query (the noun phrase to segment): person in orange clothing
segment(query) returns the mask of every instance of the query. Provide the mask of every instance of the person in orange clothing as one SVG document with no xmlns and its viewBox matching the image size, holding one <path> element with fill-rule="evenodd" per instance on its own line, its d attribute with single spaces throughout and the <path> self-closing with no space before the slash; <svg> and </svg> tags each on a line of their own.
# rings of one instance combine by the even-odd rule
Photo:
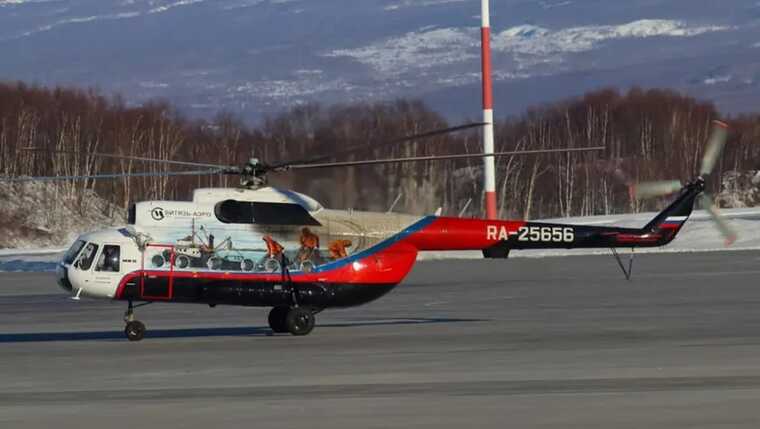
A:
<svg viewBox="0 0 760 429">
<path fill-rule="evenodd" d="M 298 253 L 297 261 L 302 262 L 308 260 L 313 256 L 316 250 L 320 245 L 318 236 L 312 232 L 305 226 L 301 231 L 300 241 L 301 247 Z"/>
<path fill-rule="evenodd" d="M 266 243 L 267 249 L 267 257 L 274 259 L 279 259 L 282 254 L 284 247 L 274 240 L 270 235 L 267 235 L 262 238 Z"/>
<path fill-rule="evenodd" d="M 352 246 L 352 242 L 349 240 L 336 240 L 331 242 L 328 249 L 330 253 L 331 258 L 336 259 L 347 257 L 347 253 L 346 249 Z"/>
</svg>

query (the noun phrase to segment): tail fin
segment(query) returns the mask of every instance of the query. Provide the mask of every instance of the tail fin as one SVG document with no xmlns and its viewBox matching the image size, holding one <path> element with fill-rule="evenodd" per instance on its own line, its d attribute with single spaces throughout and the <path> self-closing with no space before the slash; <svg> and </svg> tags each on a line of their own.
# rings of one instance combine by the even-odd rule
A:
<svg viewBox="0 0 760 429">
<path fill-rule="evenodd" d="M 695 200 L 702 190 L 698 187 L 688 186 L 688 185 L 681 190 L 681 194 L 669 205 L 647 224 L 642 228 L 642 232 L 647 233 L 655 233 L 653 232 L 667 233 L 670 237 L 666 242 L 670 242 L 676 235 L 692 213 Z"/>
</svg>

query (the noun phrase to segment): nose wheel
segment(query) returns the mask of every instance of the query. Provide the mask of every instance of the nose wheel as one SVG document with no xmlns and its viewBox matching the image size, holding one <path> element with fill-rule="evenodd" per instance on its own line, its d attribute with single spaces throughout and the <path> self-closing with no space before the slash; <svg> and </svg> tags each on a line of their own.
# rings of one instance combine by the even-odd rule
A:
<svg viewBox="0 0 760 429">
<path fill-rule="evenodd" d="M 141 306 L 150 304 L 150 302 L 143 303 L 135 306 L 130 299 L 128 306 L 124 316 L 124 320 L 126 324 L 124 331 L 126 336 L 129 341 L 138 341 L 142 340 L 146 331 L 145 325 L 141 322 L 135 319 L 134 312 L 134 308 Z"/>
<path fill-rule="evenodd" d="M 283 333 L 288 332 L 296 336 L 308 335 L 313 329 L 315 325 L 315 316 L 316 312 L 313 309 L 305 307 L 287 307 L 282 306 L 275 307 L 270 311 L 268 319 L 269 325 L 273 332 L 278 333 Z"/>
<path fill-rule="evenodd" d="M 146 329 L 145 325 L 141 322 L 136 320 L 135 321 L 127 322 L 125 329 L 125 334 L 129 341 L 140 341 L 144 336 Z"/>
</svg>

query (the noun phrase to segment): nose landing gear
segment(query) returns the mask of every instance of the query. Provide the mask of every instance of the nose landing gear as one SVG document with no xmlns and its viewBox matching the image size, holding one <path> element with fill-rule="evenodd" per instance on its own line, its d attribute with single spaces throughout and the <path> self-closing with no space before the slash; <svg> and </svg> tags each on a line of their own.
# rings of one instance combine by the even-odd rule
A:
<svg viewBox="0 0 760 429">
<path fill-rule="evenodd" d="M 131 300 L 128 303 L 128 307 L 124 315 L 124 320 L 126 324 L 124 331 L 126 336 L 129 341 L 138 341 L 142 340 L 146 331 L 145 325 L 141 322 L 135 319 L 134 314 L 134 308 L 150 304 L 150 302 L 143 303 L 135 306 Z"/>
</svg>

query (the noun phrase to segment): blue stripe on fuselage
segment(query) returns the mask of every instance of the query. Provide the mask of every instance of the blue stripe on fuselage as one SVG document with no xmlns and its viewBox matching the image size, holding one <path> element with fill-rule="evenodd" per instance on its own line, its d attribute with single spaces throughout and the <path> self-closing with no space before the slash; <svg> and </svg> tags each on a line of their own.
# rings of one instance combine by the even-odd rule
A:
<svg viewBox="0 0 760 429">
<path fill-rule="evenodd" d="M 431 224 L 438 216 L 426 216 L 419 220 L 398 233 L 369 248 L 339 260 L 318 266 L 313 272 L 324 272 L 343 267 L 356 261 L 364 258 L 381 251 L 402 240 L 412 234 L 421 230 Z"/>
</svg>

